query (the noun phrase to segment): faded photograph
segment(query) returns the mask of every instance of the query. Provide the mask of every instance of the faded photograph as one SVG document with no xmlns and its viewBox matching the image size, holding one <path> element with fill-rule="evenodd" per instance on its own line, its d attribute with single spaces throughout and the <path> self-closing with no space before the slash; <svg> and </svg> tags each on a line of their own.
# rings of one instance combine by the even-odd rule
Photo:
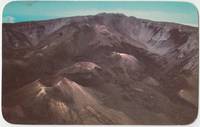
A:
<svg viewBox="0 0 200 127">
<path fill-rule="evenodd" d="M 99 125 L 177 125 L 190 124 L 196 119 L 198 111 L 198 64 L 199 50 L 198 11 L 194 4 L 182 2 L 145 2 L 89 1 L 85 2 L 75 1 L 50 1 L 15 1 L 7 4 L 3 9 L 2 39 L 2 113 L 5 120 L 10 123 L 15 124 L 54 124 Z"/>
</svg>

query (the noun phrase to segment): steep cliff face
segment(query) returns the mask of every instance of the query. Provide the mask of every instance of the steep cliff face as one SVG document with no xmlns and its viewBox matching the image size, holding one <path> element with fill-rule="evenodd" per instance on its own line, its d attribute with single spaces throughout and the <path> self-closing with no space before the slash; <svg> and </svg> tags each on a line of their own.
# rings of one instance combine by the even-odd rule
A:
<svg viewBox="0 0 200 127">
<path fill-rule="evenodd" d="M 184 124 L 192 122 L 195 118 L 197 114 L 198 96 L 198 28 L 171 23 L 157 22 L 127 16 L 120 14 L 109 14 L 104 13 L 92 16 L 73 17 L 44 21 L 10 24 L 3 24 L 3 112 L 4 116 L 9 122 L 20 123 L 49 123 L 82 124 Z M 44 111 L 48 114 L 41 113 Z"/>
</svg>

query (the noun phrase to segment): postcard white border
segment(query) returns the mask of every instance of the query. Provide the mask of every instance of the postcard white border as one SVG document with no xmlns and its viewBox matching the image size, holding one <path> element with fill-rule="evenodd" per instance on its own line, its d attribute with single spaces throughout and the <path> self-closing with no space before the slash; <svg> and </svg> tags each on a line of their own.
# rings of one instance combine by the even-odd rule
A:
<svg viewBox="0 0 200 127">
<path fill-rule="evenodd" d="M 200 0 L 0 0 L 0 22 L 2 25 L 3 18 L 2 19 L 3 9 L 7 3 L 14 1 L 156 1 L 167 2 L 171 1 L 180 2 L 187 2 L 192 4 L 196 7 L 198 11 L 198 15 L 200 16 L 199 14 L 200 6 Z M 0 127 L 35 127 L 33 126 L 41 127 L 45 127 L 50 126 L 54 127 L 59 126 L 77 126 L 75 127 L 89 126 L 93 127 L 94 126 L 102 126 L 100 125 L 32 125 L 14 124 L 9 123 L 3 118 L 2 113 L 2 105 L 1 103 L 0 106 Z M 200 127 L 200 112 L 199 114 L 200 105 L 198 105 L 198 115 L 194 122 L 190 124 L 184 125 L 101 125 L 104 126 L 117 126 L 115 127 L 121 126 L 125 126 L 129 127 L 133 126 L 134 127 L 146 127 L 144 126 L 153 127 L 173 127 Z M 0 48 L 0 82 L 1 80 L 0 89 L 0 101 L 2 104 L 2 26 L 1 24 L 0 27 L 0 41 L 1 39 Z M 200 97 L 198 97 L 199 101 L 197 102 L 200 102 Z M 199 55 L 200 57 L 200 52 Z M 200 64 L 200 59 L 199 62 Z M 198 88 L 200 88 L 199 86 Z M 200 21 L 199 22 L 200 24 Z M 199 25 L 198 26 L 199 28 Z M 200 79 L 200 76 L 199 77 Z M 200 92 L 200 89 L 199 90 Z"/>
</svg>

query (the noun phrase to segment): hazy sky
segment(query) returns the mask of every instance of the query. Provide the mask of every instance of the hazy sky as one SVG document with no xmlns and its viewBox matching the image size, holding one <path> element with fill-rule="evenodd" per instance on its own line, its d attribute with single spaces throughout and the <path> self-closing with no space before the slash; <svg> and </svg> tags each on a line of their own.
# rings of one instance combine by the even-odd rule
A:
<svg viewBox="0 0 200 127">
<path fill-rule="evenodd" d="M 92 15 L 104 12 L 113 13 L 122 13 L 128 16 L 134 16 L 140 18 L 149 19 L 157 21 L 162 21 L 173 22 L 195 26 L 198 26 L 198 14 L 197 10 L 194 5 L 189 3 L 179 2 L 135 2 L 131 1 L 127 2 L 114 2 L 110 1 L 110 2 L 103 1 L 99 2 L 95 1 L 81 2 L 80 1 L 74 2 L 70 1 L 60 2 L 43 2 L 39 1 L 33 2 L 28 2 L 17 1 L 9 3 L 5 6 L 3 14 L 3 22 L 20 22 L 24 21 L 43 20 L 56 18 L 73 16 L 88 15 Z"/>
</svg>

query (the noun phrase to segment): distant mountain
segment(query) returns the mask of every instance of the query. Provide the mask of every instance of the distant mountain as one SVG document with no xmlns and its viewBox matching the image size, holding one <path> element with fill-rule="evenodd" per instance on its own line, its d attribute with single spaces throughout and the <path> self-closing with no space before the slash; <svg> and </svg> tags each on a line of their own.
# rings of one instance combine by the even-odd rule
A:
<svg viewBox="0 0 200 127">
<path fill-rule="evenodd" d="M 13 123 L 56 124 L 187 124 L 192 122 L 197 116 L 198 95 L 198 28 L 172 23 L 162 22 L 158 22 L 130 17 L 120 14 L 103 13 L 93 16 L 85 16 L 62 18 L 53 20 L 30 22 L 7 24 L 3 24 L 3 100 L 3 114 L 6 120 Z"/>
</svg>

